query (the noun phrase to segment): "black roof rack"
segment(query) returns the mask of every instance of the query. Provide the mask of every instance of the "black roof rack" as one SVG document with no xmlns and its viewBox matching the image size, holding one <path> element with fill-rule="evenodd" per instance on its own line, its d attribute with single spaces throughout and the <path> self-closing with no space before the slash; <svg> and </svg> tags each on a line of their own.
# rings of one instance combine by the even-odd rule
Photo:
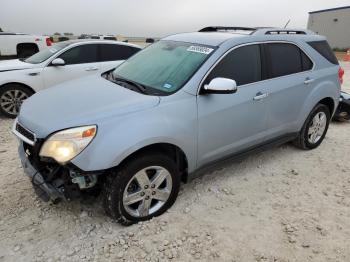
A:
<svg viewBox="0 0 350 262">
<path fill-rule="evenodd" d="M 210 27 L 206 27 L 199 30 L 198 32 L 209 32 L 226 31 L 252 31 L 252 32 L 256 31 L 256 28 L 242 27 L 235 27 L 217 26 L 208 26 Z"/>
<path fill-rule="evenodd" d="M 265 33 L 266 35 L 281 34 L 300 34 L 304 35 L 308 34 L 304 31 L 298 30 L 281 29 L 273 29 L 275 30 L 270 30 Z"/>
<path fill-rule="evenodd" d="M 224 26 L 210 26 L 201 29 L 197 32 L 217 32 L 222 31 L 226 32 L 231 31 L 248 31 L 250 36 L 251 35 L 278 35 L 282 34 L 295 35 L 306 35 L 310 34 L 310 31 L 307 31 L 295 29 L 278 28 L 268 27 L 242 27 L 228 26 L 230 27 Z"/>
</svg>

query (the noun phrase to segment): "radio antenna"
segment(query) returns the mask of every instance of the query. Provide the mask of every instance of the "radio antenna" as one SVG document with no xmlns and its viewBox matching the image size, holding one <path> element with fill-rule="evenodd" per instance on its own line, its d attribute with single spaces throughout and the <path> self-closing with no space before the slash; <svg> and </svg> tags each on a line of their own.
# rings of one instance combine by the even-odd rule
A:
<svg viewBox="0 0 350 262">
<path fill-rule="evenodd" d="M 285 24 L 284 28 L 288 28 L 287 27 L 289 24 L 291 20 L 289 19 L 287 23 Z"/>
</svg>

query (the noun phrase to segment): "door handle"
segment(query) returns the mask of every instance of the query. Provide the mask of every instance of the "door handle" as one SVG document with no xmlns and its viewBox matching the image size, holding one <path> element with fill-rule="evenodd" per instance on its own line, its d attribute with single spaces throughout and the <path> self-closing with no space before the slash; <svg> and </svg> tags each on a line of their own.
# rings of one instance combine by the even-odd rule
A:
<svg viewBox="0 0 350 262">
<path fill-rule="evenodd" d="M 252 98 L 256 101 L 261 100 L 267 97 L 268 97 L 268 93 L 264 93 L 258 92 L 254 98 Z"/>
<path fill-rule="evenodd" d="M 35 76 L 40 75 L 40 72 L 32 72 L 27 74 L 30 76 Z"/>
<path fill-rule="evenodd" d="M 314 79 L 306 78 L 304 82 L 305 85 L 308 85 L 315 81 Z"/>
<path fill-rule="evenodd" d="M 88 67 L 90 68 L 86 68 L 85 71 L 96 71 L 99 69 L 96 67 Z"/>
</svg>

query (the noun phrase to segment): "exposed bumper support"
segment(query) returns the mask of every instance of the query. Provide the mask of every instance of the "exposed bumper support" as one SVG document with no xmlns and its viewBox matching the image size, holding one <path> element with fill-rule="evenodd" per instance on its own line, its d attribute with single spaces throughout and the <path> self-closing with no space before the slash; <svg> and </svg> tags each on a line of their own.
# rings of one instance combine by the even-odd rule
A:
<svg viewBox="0 0 350 262">
<path fill-rule="evenodd" d="M 46 183 L 42 175 L 33 167 L 28 159 L 23 147 L 22 143 L 21 143 L 18 150 L 22 165 L 23 169 L 25 173 L 30 179 L 33 185 L 35 191 L 38 196 L 44 201 L 56 201 L 60 199 L 62 199 L 66 200 L 66 198 L 64 194 L 64 192 L 62 192 L 54 185 L 50 183 Z"/>
</svg>

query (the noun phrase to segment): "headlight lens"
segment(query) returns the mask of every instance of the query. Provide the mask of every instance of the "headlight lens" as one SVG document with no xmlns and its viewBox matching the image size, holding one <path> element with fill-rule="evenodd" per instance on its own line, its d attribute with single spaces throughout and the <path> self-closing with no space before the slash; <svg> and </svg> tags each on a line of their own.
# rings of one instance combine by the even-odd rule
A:
<svg viewBox="0 0 350 262">
<path fill-rule="evenodd" d="M 48 139 L 43 145 L 40 151 L 39 155 L 45 157 L 50 157 L 54 159 L 61 164 L 65 164 L 76 156 L 85 149 L 95 136 L 97 131 L 97 126 L 93 125 L 94 126 L 88 126 L 73 128 L 61 131 L 51 135 Z"/>
</svg>

